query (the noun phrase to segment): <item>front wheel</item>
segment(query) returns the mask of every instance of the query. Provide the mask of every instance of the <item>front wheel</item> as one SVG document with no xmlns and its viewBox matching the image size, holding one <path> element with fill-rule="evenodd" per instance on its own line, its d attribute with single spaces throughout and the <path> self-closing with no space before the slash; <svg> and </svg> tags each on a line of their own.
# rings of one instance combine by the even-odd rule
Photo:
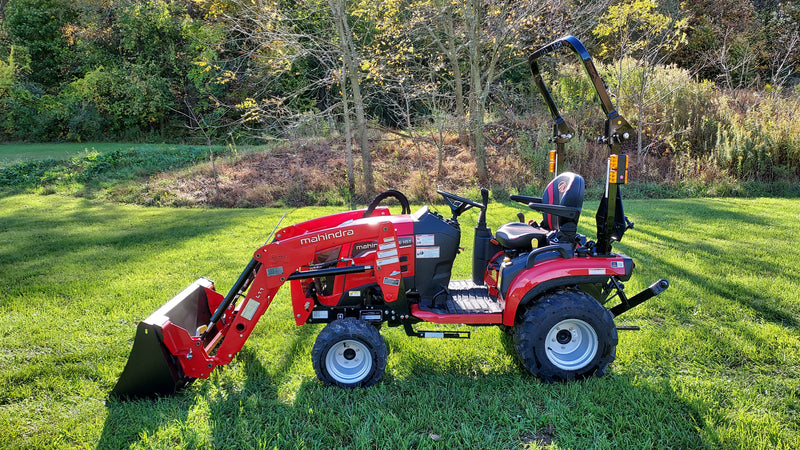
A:
<svg viewBox="0 0 800 450">
<path fill-rule="evenodd" d="M 524 313 L 515 327 L 514 340 L 515 349 L 524 367 L 534 375 L 547 382 L 566 380 L 582 379 L 593 375 L 598 377 L 604 375 L 610 363 L 615 359 L 618 337 L 612 314 L 592 297 L 584 292 L 575 290 L 563 290 L 548 294 L 539 299 Z"/>
<path fill-rule="evenodd" d="M 333 384 L 344 388 L 365 387 L 371 386 L 381 379 L 384 372 L 387 360 L 387 351 L 385 343 L 378 330 L 367 322 L 353 318 L 346 318 L 336 320 L 328 324 L 319 334 L 312 349 L 312 363 L 318 378 L 326 384 Z"/>
</svg>

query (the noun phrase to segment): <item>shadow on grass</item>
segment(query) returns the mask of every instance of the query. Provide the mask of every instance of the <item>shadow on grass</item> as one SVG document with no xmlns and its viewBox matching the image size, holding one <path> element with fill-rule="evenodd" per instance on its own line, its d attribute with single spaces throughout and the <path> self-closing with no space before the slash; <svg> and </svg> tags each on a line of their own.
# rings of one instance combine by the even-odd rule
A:
<svg viewBox="0 0 800 450">
<path fill-rule="evenodd" d="M 230 211 L 220 210 L 148 210 L 146 214 L 134 214 L 120 209 L 120 207 L 97 204 L 82 200 L 70 200 L 68 206 L 73 210 L 67 213 L 57 210 L 57 206 L 48 204 L 40 208 L 26 206 L 2 218 L 4 231 L 16 229 L 30 230 L 36 234 L 37 239 L 18 241 L 3 247 L 0 260 L 29 259 L 31 251 L 45 257 L 50 255 L 41 255 L 43 244 L 53 244 L 49 249 L 54 256 L 100 246 L 106 251 L 110 248 L 126 257 L 141 253 L 143 245 L 159 245 L 166 249 L 185 240 L 212 233 L 228 225 L 226 218 L 230 218 Z M 80 233 L 81 228 L 93 228 L 94 233 Z M 136 217 L 138 221 L 134 223 L 129 221 L 129 217 Z"/>
<path fill-rule="evenodd" d="M 651 377 L 643 379 L 613 374 L 580 382 L 544 384 L 520 369 L 505 372 L 481 373 L 485 365 L 480 353 L 459 355 L 457 364 L 443 367 L 441 359 L 450 357 L 431 350 L 400 361 L 398 367 L 372 388 L 350 390 L 327 386 L 307 375 L 298 375 L 292 365 L 310 356 L 303 351 L 313 339 L 314 329 L 305 325 L 287 341 L 276 364 L 266 365 L 257 347 L 246 346 L 235 359 L 235 375 L 217 371 L 209 380 L 198 380 L 192 387 L 172 398 L 144 401 L 107 403 L 108 416 L 98 448 L 119 448 L 136 443 L 146 446 L 160 446 L 168 443 L 185 448 L 297 448 L 302 447 L 343 448 L 512 448 L 528 445 L 553 445 L 572 448 L 620 446 L 630 448 L 660 447 L 717 448 L 720 442 L 712 429 L 705 423 L 701 411 L 709 407 L 679 398 L 667 379 Z"/>
<path fill-rule="evenodd" d="M 277 387 L 268 380 L 266 370 L 255 361 L 250 361 L 246 386 L 241 392 L 211 401 L 209 421 L 213 426 L 213 446 L 295 448 L 305 446 L 325 448 L 365 448 L 382 447 L 405 448 L 510 448 L 534 444 L 573 448 L 616 446 L 632 448 L 658 447 L 713 448 L 719 445 L 717 438 L 704 422 L 697 407 L 679 398 L 666 381 L 640 383 L 627 376 L 608 376 L 602 379 L 564 384 L 544 384 L 523 373 L 473 375 L 429 370 L 422 366 L 418 372 L 403 379 L 388 377 L 372 388 L 349 390 L 324 386 L 317 379 L 301 382 L 293 401 L 283 401 L 275 397 Z"/>
<path fill-rule="evenodd" d="M 178 445 L 178 436 L 164 436 L 163 433 L 174 433 L 173 424 L 186 422 L 190 412 L 195 402 L 194 397 L 180 394 L 173 397 L 167 397 L 155 399 L 145 399 L 128 401 L 116 400 L 107 400 L 106 405 L 108 414 L 103 430 L 97 445 L 97 449 L 111 449 L 128 448 L 132 442 L 167 442 L 171 441 Z M 180 436 L 181 448 L 202 448 L 205 438 L 196 435 L 192 438 L 184 433 Z"/>
<path fill-rule="evenodd" d="M 740 283 L 729 281 L 724 278 L 726 273 L 734 273 L 738 268 L 722 263 L 717 265 L 716 272 L 720 277 L 710 277 L 691 272 L 676 264 L 670 263 L 661 258 L 651 255 L 647 258 L 653 260 L 661 267 L 665 267 L 672 278 L 682 280 L 687 280 L 691 284 L 702 288 L 717 296 L 736 302 L 754 311 L 761 319 L 775 324 L 797 328 L 799 324 L 797 319 L 790 313 L 770 304 L 773 300 L 764 297 L 764 292 L 746 286 Z M 671 241 L 676 242 L 673 238 L 657 233 L 649 233 L 665 242 Z M 696 246 L 709 254 L 715 250 L 703 245 Z M 763 267 L 765 263 L 761 261 L 758 266 Z M 779 273 L 781 269 L 776 269 Z"/>
<path fill-rule="evenodd" d="M 645 234 L 673 249 L 678 249 L 700 260 L 706 267 L 714 267 L 710 276 L 688 270 L 683 266 L 668 261 L 647 247 L 638 248 L 634 256 L 638 266 L 658 266 L 670 280 L 677 280 L 707 291 L 712 294 L 738 303 L 754 311 L 761 318 L 772 323 L 798 328 L 799 322 L 792 314 L 773 305 L 774 299 L 765 298 L 764 291 L 730 280 L 727 274 L 735 274 L 742 271 L 743 267 L 760 270 L 765 273 L 778 273 L 799 283 L 800 279 L 796 274 L 785 273 L 781 266 L 781 259 L 772 254 L 757 256 L 750 252 L 747 243 L 743 241 L 740 251 L 735 254 L 728 248 L 724 248 L 708 240 L 704 232 L 697 228 L 699 223 L 698 218 L 709 217 L 709 223 L 720 222 L 720 227 L 712 230 L 716 239 L 723 239 L 731 232 L 730 225 L 753 228 L 762 239 L 764 233 L 769 233 L 770 222 L 762 216 L 738 210 L 732 210 L 724 205 L 716 205 L 710 202 L 699 202 L 687 201 L 687 210 L 679 211 L 661 206 L 648 207 L 647 215 L 659 217 L 663 221 L 673 220 L 682 231 L 682 238 L 670 236 L 650 229 Z M 687 224 L 681 224 L 679 217 L 685 215 L 692 218 Z M 732 259 L 723 256 L 730 254 Z M 748 257 L 752 263 L 747 263 Z"/>
<path fill-rule="evenodd" d="M 203 448 L 209 445 L 208 436 L 199 434 L 204 427 L 197 427 L 192 416 L 193 409 L 204 410 L 207 406 L 208 423 L 211 427 L 211 443 L 212 447 L 251 448 L 264 438 L 264 430 L 271 427 L 265 423 L 265 417 L 286 416 L 291 407 L 278 400 L 278 386 L 271 375 L 283 377 L 297 358 L 307 356 L 299 354 L 301 348 L 312 339 L 316 329 L 309 326 L 300 328 L 283 343 L 286 351 L 278 363 L 267 370 L 251 346 L 245 346 L 234 361 L 235 368 L 230 368 L 245 379 L 242 385 L 237 379 L 231 379 L 225 371 L 230 369 L 224 366 L 217 367 L 209 379 L 198 379 L 190 386 L 171 397 L 125 401 L 110 399 L 106 402 L 108 414 L 97 448 L 124 448 L 135 442 L 146 444 L 150 441 L 162 444 L 166 439 L 183 448 Z M 288 425 L 276 418 L 276 423 L 282 426 Z"/>
</svg>

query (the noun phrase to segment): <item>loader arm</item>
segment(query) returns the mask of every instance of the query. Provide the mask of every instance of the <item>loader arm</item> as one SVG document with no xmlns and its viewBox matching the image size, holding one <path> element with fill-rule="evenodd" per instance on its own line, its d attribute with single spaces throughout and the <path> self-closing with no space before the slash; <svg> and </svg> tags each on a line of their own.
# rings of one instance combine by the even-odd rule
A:
<svg viewBox="0 0 800 450">
<path fill-rule="evenodd" d="M 261 317 L 270 305 L 281 286 L 291 279 L 304 278 L 305 268 L 312 262 L 317 251 L 351 242 L 356 235 L 360 238 L 371 236 L 390 247 L 394 244 L 396 257 L 396 231 L 390 222 L 374 222 L 361 223 L 299 235 L 283 240 L 277 240 L 263 246 L 254 253 L 254 260 L 260 263 L 252 283 L 241 301 L 235 308 L 219 332 L 223 339 L 216 350 L 210 345 L 197 345 L 201 338 L 189 336 L 186 331 L 176 327 L 165 330 L 165 342 L 169 342 L 167 334 L 175 336 L 174 342 L 179 343 L 169 351 L 177 357 L 188 376 L 206 378 L 214 366 L 229 364 L 233 357 L 240 351 Z M 351 266 L 353 271 L 375 270 L 376 274 L 399 272 L 399 261 L 395 256 L 393 260 L 381 259 L 377 253 L 375 266 Z M 313 309 L 315 303 L 311 299 L 293 298 L 293 314 L 297 325 L 305 324 Z M 388 276 L 375 276 L 387 299 L 396 298 L 399 279 L 395 282 Z M 347 267 L 327 269 L 333 272 Z"/>
<path fill-rule="evenodd" d="M 198 280 L 140 324 L 129 361 L 112 393 L 116 397 L 146 397 L 171 394 L 196 378 L 207 378 L 216 366 L 229 364 L 242 347 L 284 283 L 288 281 L 318 276 L 373 271 L 387 301 L 397 300 L 400 285 L 397 231 L 392 223 L 380 216 L 358 220 L 354 214 L 336 217 L 344 220 L 343 225 L 325 228 L 322 223 L 286 228 L 276 235 L 276 239 L 258 249 L 232 289 L 225 298 L 215 291 L 211 282 Z M 380 243 L 381 251 L 375 252 L 373 264 L 366 265 L 343 261 L 336 266 L 319 269 L 310 267 L 317 252 L 351 242 L 355 239 L 374 239 Z M 307 321 L 314 307 L 314 301 L 303 296 L 293 296 L 293 313 L 297 326 Z"/>
</svg>

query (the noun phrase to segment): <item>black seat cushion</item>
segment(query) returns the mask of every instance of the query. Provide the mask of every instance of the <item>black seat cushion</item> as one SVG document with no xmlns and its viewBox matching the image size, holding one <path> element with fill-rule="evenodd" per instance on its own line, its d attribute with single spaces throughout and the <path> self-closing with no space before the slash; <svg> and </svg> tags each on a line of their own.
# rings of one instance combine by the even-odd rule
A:
<svg viewBox="0 0 800 450">
<path fill-rule="evenodd" d="M 517 250 L 528 250 L 532 248 L 532 239 L 543 240 L 549 231 L 520 222 L 511 222 L 503 225 L 499 227 L 495 234 L 495 239 L 502 247 Z"/>
</svg>

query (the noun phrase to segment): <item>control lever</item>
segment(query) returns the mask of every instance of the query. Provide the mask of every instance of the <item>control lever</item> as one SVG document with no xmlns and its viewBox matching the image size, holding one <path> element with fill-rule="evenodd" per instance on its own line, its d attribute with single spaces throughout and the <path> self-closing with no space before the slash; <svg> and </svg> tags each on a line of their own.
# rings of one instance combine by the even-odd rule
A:
<svg viewBox="0 0 800 450">
<path fill-rule="evenodd" d="M 629 220 L 627 216 L 624 216 L 624 220 L 626 225 L 626 230 L 631 229 L 633 229 L 635 224 Z"/>
</svg>

